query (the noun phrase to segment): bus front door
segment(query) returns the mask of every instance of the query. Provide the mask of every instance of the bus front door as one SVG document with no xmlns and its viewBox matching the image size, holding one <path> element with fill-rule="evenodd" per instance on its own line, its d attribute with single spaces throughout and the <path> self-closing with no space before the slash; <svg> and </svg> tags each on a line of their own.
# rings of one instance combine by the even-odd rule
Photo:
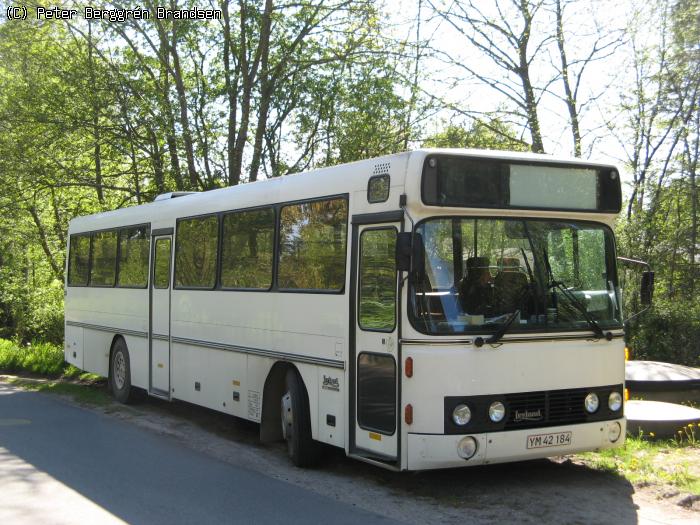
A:
<svg viewBox="0 0 700 525">
<path fill-rule="evenodd" d="M 150 360 L 150 392 L 155 395 L 170 398 L 170 307 L 172 244 L 172 235 L 167 235 L 153 236 L 151 262 L 152 260 L 150 299 L 150 332 L 149 336 Z"/>
<path fill-rule="evenodd" d="M 398 461 L 399 426 L 398 415 L 399 394 L 398 385 L 397 275 L 395 261 L 395 247 L 399 224 L 395 223 L 353 226 L 353 245 L 357 248 L 355 254 L 355 317 L 354 322 L 355 342 L 351 358 L 354 365 L 352 372 L 355 387 L 352 402 L 354 406 L 352 427 L 351 453 L 373 459 L 393 463 Z"/>
</svg>

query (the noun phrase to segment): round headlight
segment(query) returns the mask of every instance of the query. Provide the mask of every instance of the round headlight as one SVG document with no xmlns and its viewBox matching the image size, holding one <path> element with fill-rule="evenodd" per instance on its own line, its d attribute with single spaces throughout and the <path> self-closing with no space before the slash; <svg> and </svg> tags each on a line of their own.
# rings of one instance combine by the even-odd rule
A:
<svg viewBox="0 0 700 525">
<path fill-rule="evenodd" d="M 622 395 L 618 392 L 614 391 L 609 395 L 608 404 L 610 410 L 614 412 L 619 410 L 622 405 Z"/>
<path fill-rule="evenodd" d="M 455 424 L 460 426 L 464 426 L 470 421 L 471 417 L 471 411 L 469 407 L 464 404 L 460 404 L 453 410 L 452 418 Z"/>
<path fill-rule="evenodd" d="M 586 397 L 584 401 L 584 405 L 587 412 L 593 414 L 598 410 L 599 404 L 599 399 L 596 393 L 589 393 Z"/>
<path fill-rule="evenodd" d="M 621 432 L 621 426 L 619 422 L 614 422 L 613 424 L 609 425 L 608 429 L 610 442 L 615 443 L 620 438 Z"/>
<path fill-rule="evenodd" d="M 457 446 L 457 451 L 459 456 L 465 459 L 469 459 L 474 456 L 477 450 L 477 442 L 473 437 L 467 436 L 460 440 Z"/>
<path fill-rule="evenodd" d="M 491 404 L 489 408 L 489 417 L 493 423 L 497 423 L 503 420 L 505 413 L 505 407 L 503 403 L 499 401 L 496 401 Z"/>
</svg>

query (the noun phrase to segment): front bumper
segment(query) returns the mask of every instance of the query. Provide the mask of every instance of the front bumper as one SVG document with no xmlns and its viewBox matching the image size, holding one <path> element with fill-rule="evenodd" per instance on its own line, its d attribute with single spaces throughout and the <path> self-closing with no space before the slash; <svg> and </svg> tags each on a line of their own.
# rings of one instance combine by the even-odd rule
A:
<svg viewBox="0 0 700 525">
<path fill-rule="evenodd" d="M 613 420 L 562 426 L 476 434 L 451 435 L 421 434 L 408 434 L 407 443 L 407 469 L 412 470 L 449 468 L 534 459 L 618 447 L 624 443 L 626 428 L 626 418 Z M 527 437 L 536 434 L 548 434 L 572 431 L 571 441 L 569 445 L 527 449 Z M 478 443 L 476 454 L 468 460 L 462 459 L 457 452 L 458 442 L 467 435 L 472 436 Z M 609 427 L 619 423 L 621 427 L 620 437 L 613 443 L 609 438 Z"/>
</svg>

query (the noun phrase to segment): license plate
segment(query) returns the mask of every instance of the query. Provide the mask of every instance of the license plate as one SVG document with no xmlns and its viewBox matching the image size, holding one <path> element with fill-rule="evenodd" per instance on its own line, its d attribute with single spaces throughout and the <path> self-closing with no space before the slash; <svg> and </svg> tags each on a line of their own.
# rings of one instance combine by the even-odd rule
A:
<svg viewBox="0 0 700 525">
<path fill-rule="evenodd" d="M 567 446 L 571 444 L 572 432 L 568 431 L 569 432 L 563 432 L 543 434 L 531 435 L 527 437 L 527 449 L 562 446 Z"/>
</svg>

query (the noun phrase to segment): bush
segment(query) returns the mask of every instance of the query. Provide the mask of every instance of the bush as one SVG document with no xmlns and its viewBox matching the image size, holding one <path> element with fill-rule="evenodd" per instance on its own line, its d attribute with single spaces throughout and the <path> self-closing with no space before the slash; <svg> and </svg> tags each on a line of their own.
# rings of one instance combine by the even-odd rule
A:
<svg viewBox="0 0 700 525">
<path fill-rule="evenodd" d="M 32 345 L 20 346 L 11 341 L 0 339 L 0 371 L 8 373 L 25 372 L 50 376 L 69 375 L 74 375 L 74 367 L 64 362 L 64 356 L 62 346 L 49 343 L 39 343 Z"/>
<path fill-rule="evenodd" d="M 634 359 L 642 359 L 668 362 L 697 367 L 700 366 L 700 306 L 683 301 L 670 302 L 662 301 L 655 301 L 654 307 L 649 311 L 641 315 L 639 319 L 630 327 L 628 340 L 632 349 Z"/>
</svg>

